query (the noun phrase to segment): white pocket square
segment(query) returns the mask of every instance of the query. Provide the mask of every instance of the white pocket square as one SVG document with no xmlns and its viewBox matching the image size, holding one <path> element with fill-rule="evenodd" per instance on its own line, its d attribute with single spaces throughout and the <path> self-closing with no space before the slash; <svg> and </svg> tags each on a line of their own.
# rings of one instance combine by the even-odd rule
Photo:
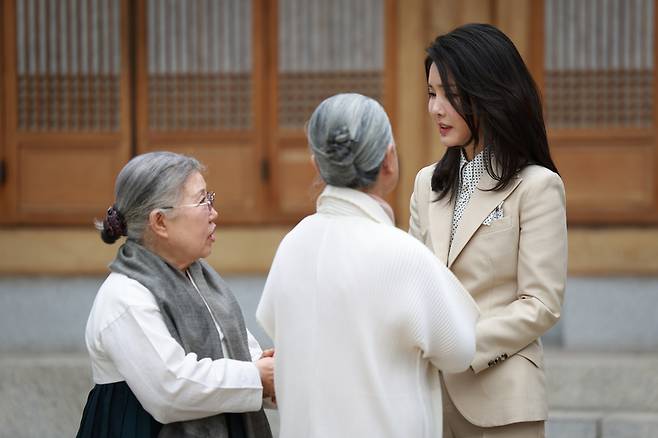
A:
<svg viewBox="0 0 658 438">
<path fill-rule="evenodd" d="M 503 203 L 501 202 L 485 219 L 482 223 L 483 225 L 490 226 L 494 221 L 502 219 L 504 217 L 503 212 Z"/>
</svg>

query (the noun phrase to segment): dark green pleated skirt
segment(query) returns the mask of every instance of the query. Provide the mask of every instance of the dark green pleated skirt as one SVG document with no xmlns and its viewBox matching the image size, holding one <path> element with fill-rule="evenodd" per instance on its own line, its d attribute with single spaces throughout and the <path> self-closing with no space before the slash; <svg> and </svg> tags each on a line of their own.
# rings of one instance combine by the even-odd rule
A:
<svg viewBox="0 0 658 438">
<path fill-rule="evenodd" d="M 126 383 L 126 381 L 107 384 L 97 384 L 90 392 L 83 413 L 79 429 L 76 438 L 156 438 L 163 425 L 158 422 L 143 408 Z"/>
</svg>

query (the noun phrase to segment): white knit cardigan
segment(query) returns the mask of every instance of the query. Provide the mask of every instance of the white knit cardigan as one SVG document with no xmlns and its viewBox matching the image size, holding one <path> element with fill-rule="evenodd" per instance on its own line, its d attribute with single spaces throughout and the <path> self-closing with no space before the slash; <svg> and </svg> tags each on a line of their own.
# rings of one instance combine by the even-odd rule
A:
<svg viewBox="0 0 658 438">
<path fill-rule="evenodd" d="M 302 220 L 282 241 L 274 259 L 256 316 L 274 342 L 276 351 L 275 385 L 281 421 L 280 438 L 351 437 L 441 437 L 441 396 L 437 368 L 456 373 L 469 367 L 475 351 L 475 324 L 478 314 L 476 305 L 455 277 L 418 241 L 396 228 L 375 199 L 360 191 L 327 186 L 317 201 L 317 213 Z"/>
</svg>

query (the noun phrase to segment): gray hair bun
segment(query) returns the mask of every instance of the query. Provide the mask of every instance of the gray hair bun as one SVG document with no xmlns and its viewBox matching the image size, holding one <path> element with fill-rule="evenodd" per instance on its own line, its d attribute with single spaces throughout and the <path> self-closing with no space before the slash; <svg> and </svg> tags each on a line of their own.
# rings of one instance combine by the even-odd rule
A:
<svg viewBox="0 0 658 438">
<path fill-rule="evenodd" d="M 340 187 L 363 188 L 372 185 L 376 180 L 388 146 L 393 141 L 390 123 L 382 106 L 373 99 L 353 92 L 332 96 L 321 103 L 314 111 L 308 124 L 307 132 L 310 147 L 315 157 L 321 177 L 328 184 Z"/>
<path fill-rule="evenodd" d="M 344 125 L 337 128 L 328 135 L 327 143 L 326 156 L 334 163 L 338 165 L 351 166 L 353 165 L 355 157 L 354 151 L 355 147 L 355 140 L 350 137 L 350 133 L 347 126 Z"/>
</svg>

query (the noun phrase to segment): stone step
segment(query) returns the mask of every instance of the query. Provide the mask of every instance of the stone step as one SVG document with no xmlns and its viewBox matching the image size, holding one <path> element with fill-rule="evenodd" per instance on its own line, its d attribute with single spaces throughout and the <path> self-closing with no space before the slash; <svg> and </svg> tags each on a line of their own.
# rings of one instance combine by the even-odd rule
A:
<svg viewBox="0 0 658 438">
<path fill-rule="evenodd" d="M 619 355 L 583 353 L 549 350 L 545 353 L 549 393 L 550 417 L 547 428 L 548 438 L 611 438 L 616 437 L 653 438 L 658 436 L 658 355 Z M 92 384 L 88 360 L 86 354 L 8 355 L 0 356 L 0 438 L 56 437 L 74 437 L 80 420 L 82 408 Z M 273 429 L 278 431 L 278 413 L 269 411 Z"/>
<path fill-rule="evenodd" d="M 602 412 L 576 411 L 569 411 L 551 410 L 549 414 L 549 418 L 546 424 L 546 436 L 549 438 L 600 438 L 601 421 L 603 416 Z"/>
<path fill-rule="evenodd" d="M 45 355 L 31 355 L 4 355 L 0 357 L 0 438 L 51 438 L 74 437 L 77 432 L 83 408 L 92 385 L 91 372 L 87 354 Z M 279 426 L 278 413 L 273 411 L 266 411 L 276 438 Z"/>
<path fill-rule="evenodd" d="M 90 368 L 87 356 L 82 354 L 74 355 L 3 355 L 0 359 L 0 438 L 18 438 L 41 437 L 47 438 L 74 437 L 77 431 L 83 407 L 92 385 Z"/>
<path fill-rule="evenodd" d="M 551 438 L 653 438 L 658 437 L 658 414 L 654 413 L 622 412 L 611 413 L 586 411 L 561 411 L 553 410 L 550 414 L 546 429 L 546 437 Z"/>
<path fill-rule="evenodd" d="M 545 354 L 545 365 L 547 373 L 549 406 L 559 409 L 572 410 L 646 412 L 658 412 L 658 354 L 645 354 L 579 353 L 560 350 L 547 350 Z"/>
</svg>

